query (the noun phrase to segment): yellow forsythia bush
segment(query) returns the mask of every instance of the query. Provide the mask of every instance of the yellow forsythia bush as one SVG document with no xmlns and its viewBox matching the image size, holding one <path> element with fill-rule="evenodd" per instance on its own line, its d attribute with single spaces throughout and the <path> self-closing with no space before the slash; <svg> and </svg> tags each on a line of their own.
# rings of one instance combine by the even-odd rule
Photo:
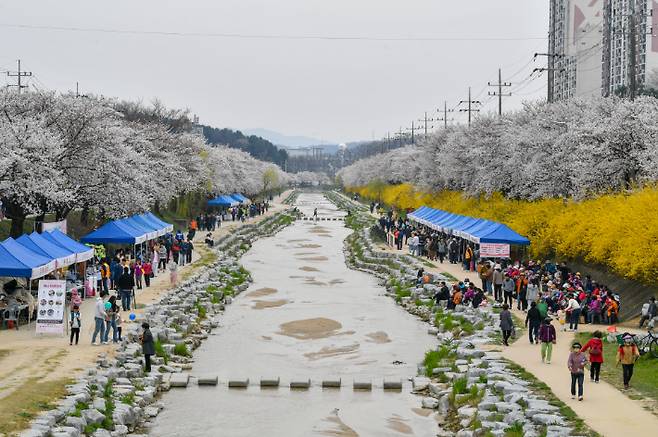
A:
<svg viewBox="0 0 658 437">
<path fill-rule="evenodd" d="M 423 205 L 455 213 L 502 222 L 531 240 L 530 255 L 535 258 L 556 257 L 560 259 L 579 258 L 591 263 L 604 265 L 621 276 L 651 284 L 658 283 L 658 189 L 654 186 L 642 188 L 631 192 L 608 194 L 582 201 L 553 199 L 530 201 L 506 199 L 500 194 L 495 194 L 490 197 L 467 197 L 456 191 L 445 191 L 430 193 L 420 191 L 410 184 L 386 185 L 380 193 L 372 193 L 368 187 L 349 187 L 348 191 L 355 192 L 365 198 L 382 201 L 399 209 L 415 209 Z"/>
</svg>

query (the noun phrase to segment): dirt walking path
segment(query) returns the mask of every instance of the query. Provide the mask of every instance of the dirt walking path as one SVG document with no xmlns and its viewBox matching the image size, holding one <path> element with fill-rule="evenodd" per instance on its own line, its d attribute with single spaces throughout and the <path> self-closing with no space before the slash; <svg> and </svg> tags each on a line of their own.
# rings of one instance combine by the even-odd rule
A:
<svg viewBox="0 0 658 437">
<path fill-rule="evenodd" d="M 658 417 L 646 409 L 647 404 L 639 400 L 632 400 L 615 387 L 603 381 L 597 384 L 589 381 L 589 375 L 586 374 L 584 390 L 584 401 L 571 399 L 570 386 L 570 375 L 566 364 L 571 344 L 574 339 L 574 333 L 562 331 L 556 322 L 557 343 L 553 350 L 552 365 L 542 363 L 538 345 L 530 344 L 528 339 L 524 336 L 503 350 L 503 356 L 523 367 L 537 378 L 549 386 L 555 395 L 569 407 L 594 430 L 602 435 L 611 437 L 624 436 L 644 436 L 655 435 L 658 429 Z M 425 267 L 426 272 L 437 273 L 447 273 L 461 281 L 468 278 L 478 284 L 479 278 L 476 272 L 464 271 L 460 264 L 454 264 L 444 261 L 444 263 L 433 263 L 436 267 Z M 402 251 L 398 251 L 384 244 L 377 244 L 379 250 L 398 253 L 408 253 L 408 246 L 404 247 Z M 587 332 L 602 328 L 601 325 L 579 325 L 580 332 Z M 513 312 L 520 320 L 525 320 L 525 312 L 513 308 Z M 615 363 L 604 363 L 605 367 Z M 624 330 L 633 331 L 637 330 L 624 328 Z"/>
<path fill-rule="evenodd" d="M 94 326 L 94 312 L 95 298 L 86 298 L 81 307 L 82 328 L 78 345 L 69 346 L 69 338 L 62 336 L 36 336 L 34 322 L 28 325 L 20 325 L 19 330 L 0 330 L 0 411 L 4 402 L 12 402 L 17 392 L 33 381 L 45 382 L 50 381 L 60 381 L 63 385 L 86 367 L 94 363 L 101 353 L 112 355 L 114 348 L 112 344 L 97 346 L 90 344 Z M 169 272 L 164 272 L 152 279 L 150 287 L 136 290 L 136 302 L 140 306 L 152 303 L 171 288 Z M 212 254 L 204 245 L 205 232 L 197 232 L 192 263 L 180 268 L 178 272 L 179 280 L 190 274 L 196 268 L 206 262 Z M 287 208 L 282 202 L 291 191 L 287 191 L 274 199 L 267 213 L 249 220 L 245 224 L 255 223 Z M 243 223 L 228 221 L 212 234 L 216 239 L 231 232 Z M 131 322 L 128 319 L 129 312 L 122 312 L 124 333 Z M 142 313 L 141 308 L 131 311 L 137 314 Z"/>
</svg>

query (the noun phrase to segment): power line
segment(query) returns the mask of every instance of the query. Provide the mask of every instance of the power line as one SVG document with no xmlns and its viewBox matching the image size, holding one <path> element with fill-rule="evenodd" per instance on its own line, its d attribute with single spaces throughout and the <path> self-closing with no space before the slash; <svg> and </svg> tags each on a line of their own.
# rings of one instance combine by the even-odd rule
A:
<svg viewBox="0 0 658 437">
<path fill-rule="evenodd" d="M 547 40 L 546 36 L 512 37 L 461 37 L 457 36 L 435 37 L 400 37 L 378 36 L 340 35 L 319 35 L 265 34 L 231 33 L 197 32 L 155 31 L 86 27 L 76 27 L 20 24 L 12 23 L 0 23 L 0 27 L 33 30 L 64 31 L 71 32 L 88 32 L 114 34 L 166 36 L 183 37 L 201 37 L 224 38 L 255 39 L 307 40 L 339 40 L 360 41 L 410 42 L 437 41 L 471 41 L 475 42 L 492 41 L 513 41 L 536 40 Z"/>
</svg>

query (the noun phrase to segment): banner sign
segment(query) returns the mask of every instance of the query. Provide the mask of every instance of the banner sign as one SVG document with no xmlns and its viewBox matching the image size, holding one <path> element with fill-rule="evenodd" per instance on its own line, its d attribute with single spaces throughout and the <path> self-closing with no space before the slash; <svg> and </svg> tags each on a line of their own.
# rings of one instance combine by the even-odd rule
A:
<svg viewBox="0 0 658 437">
<path fill-rule="evenodd" d="M 67 234 L 67 221 L 65 218 L 64 220 L 56 222 L 45 223 L 42 223 L 42 230 L 43 232 L 50 231 L 56 229 L 60 230 L 62 233 Z"/>
<path fill-rule="evenodd" d="M 40 280 L 38 287 L 38 308 L 36 324 L 36 332 L 50 334 L 63 334 L 64 330 L 64 320 L 66 301 L 66 280 Z"/>
<path fill-rule="evenodd" d="M 510 244 L 488 243 L 480 243 L 480 258 L 510 258 Z"/>
</svg>

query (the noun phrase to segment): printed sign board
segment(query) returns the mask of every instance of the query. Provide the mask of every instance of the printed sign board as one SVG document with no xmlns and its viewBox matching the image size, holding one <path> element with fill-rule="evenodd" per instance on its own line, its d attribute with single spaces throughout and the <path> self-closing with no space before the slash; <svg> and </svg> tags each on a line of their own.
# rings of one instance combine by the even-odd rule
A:
<svg viewBox="0 0 658 437">
<path fill-rule="evenodd" d="M 50 334 L 63 334 L 64 330 L 64 319 L 66 303 L 66 281 L 62 280 L 40 280 L 38 288 L 38 307 L 36 325 L 36 332 Z"/>
<path fill-rule="evenodd" d="M 488 243 L 480 243 L 480 258 L 510 258 L 510 244 Z"/>
</svg>

